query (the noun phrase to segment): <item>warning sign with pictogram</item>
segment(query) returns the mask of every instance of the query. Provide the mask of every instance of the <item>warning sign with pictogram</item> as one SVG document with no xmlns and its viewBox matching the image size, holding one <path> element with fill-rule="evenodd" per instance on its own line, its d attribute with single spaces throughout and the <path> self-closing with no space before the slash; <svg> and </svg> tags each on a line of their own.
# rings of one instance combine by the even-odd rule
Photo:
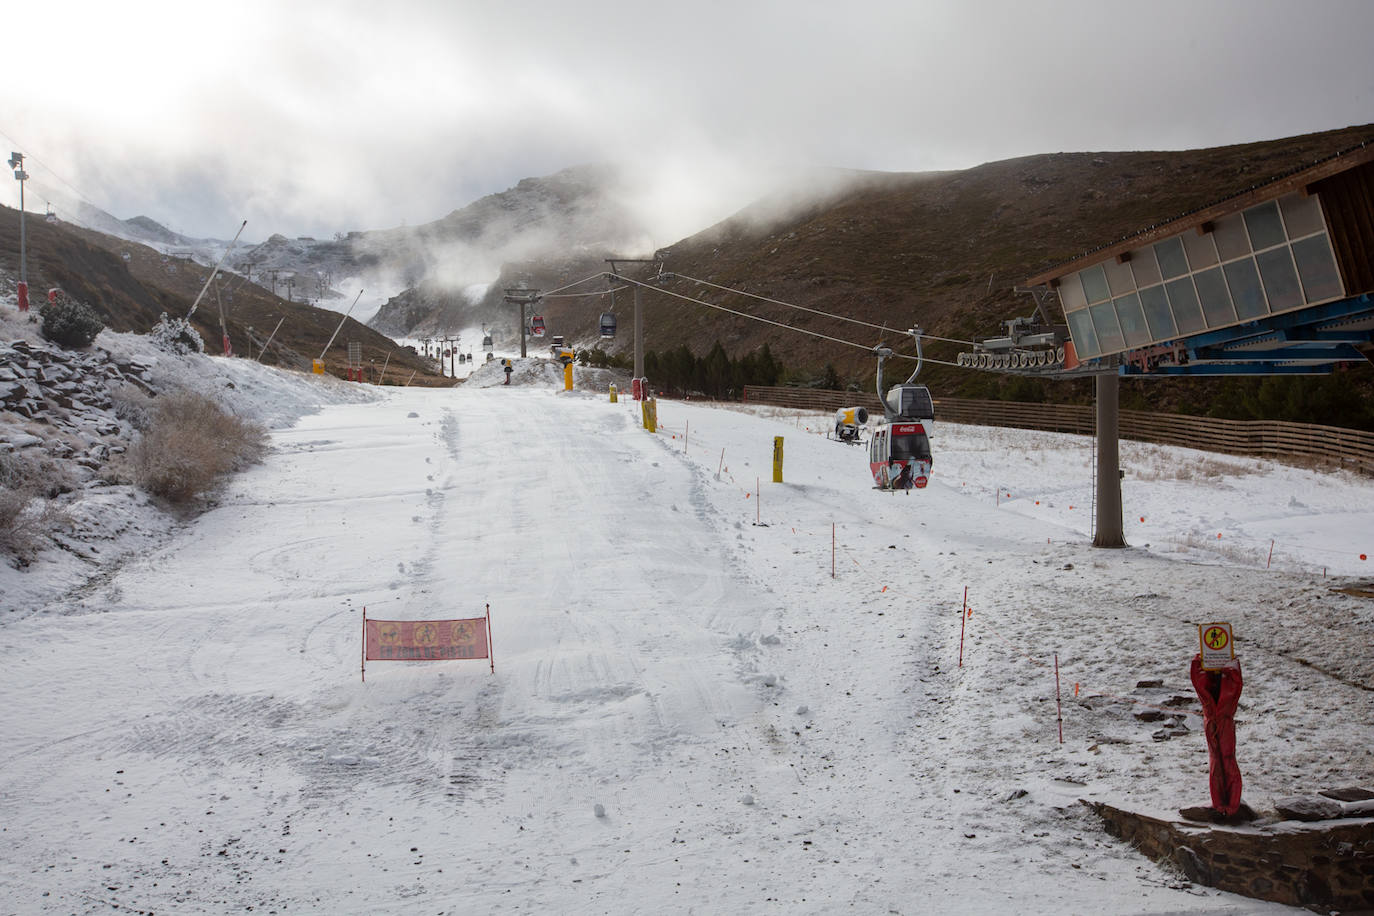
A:
<svg viewBox="0 0 1374 916">
<path fill-rule="evenodd" d="M 1200 644 L 1201 666 L 1203 670 L 1214 671 L 1227 666 L 1235 658 L 1232 626 L 1228 623 L 1207 623 L 1198 626 Z"/>
</svg>

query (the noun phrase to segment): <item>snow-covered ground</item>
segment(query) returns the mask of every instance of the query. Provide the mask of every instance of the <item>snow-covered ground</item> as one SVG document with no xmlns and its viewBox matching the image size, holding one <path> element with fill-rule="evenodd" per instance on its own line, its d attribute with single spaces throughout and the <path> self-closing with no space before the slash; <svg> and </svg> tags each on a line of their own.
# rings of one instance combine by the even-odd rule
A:
<svg viewBox="0 0 1374 916">
<path fill-rule="evenodd" d="M 604 377 L 578 373 L 578 391 L 562 392 L 561 372 L 529 360 L 507 388 L 495 363 L 454 389 L 369 391 L 258 367 L 234 386 L 301 418 L 274 430 L 268 461 L 233 480 L 214 508 L 107 573 L 53 598 L 1 611 L 0 912 L 313 913 L 432 912 L 1264 913 L 1289 910 L 1191 885 L 1108 837 L 1077 800 L 1100 799 L 1160 815 L 1207 800 L 1207 755 L 1195 711 L 1149 723 L 1134 714 L 1186 696 L 1197 622 L 1232 622 L 1245 675 L 1237 738 L 1248 803 L 1262 811 L 1281 795 L 1374 781 L 1374 603 L 1333 590 L 1364 574 L 1374 541 L 1374 485 L 1357 477 L 1123 442 L 1127 550 L 1091 549 L 1092 444 L 1087 438 L 935 423 L 932 486 L 907 495 L 872 491 L 863 450 L 825 439 L 827 416 L 660 401 L 657 435 L 641 429 L 638 404 L 607 402 Z M 360 683 L 361 620 L 479 617 L 491 606 L 495 675 L 484 662 L 371 663 Z M 784 483 L 770 483 L 774 436 L 785 437 Z M 40 560 L 23 576 L 71 576 L 70 568 Z M 1055 654 L 1063 692 L 1063 742 L 1056 713 Z"/>
</svg>

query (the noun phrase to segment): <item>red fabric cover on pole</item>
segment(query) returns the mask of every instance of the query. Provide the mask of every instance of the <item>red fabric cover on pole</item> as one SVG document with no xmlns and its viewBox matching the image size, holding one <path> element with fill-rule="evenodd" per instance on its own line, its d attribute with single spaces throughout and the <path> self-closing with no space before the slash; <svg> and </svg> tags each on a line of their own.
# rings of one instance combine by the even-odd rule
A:
<svg viewBox="0 0 1374 916">
<path fill-rule="evenodd" d="M 1209 781 L 1213 808 L 1225 816 L 1235 815 L 1241 807 L 1242 778 L 1235 755 L 1236 746 L 1234 716 L 1242 690 L 1243 680 L 1238 661 L 1234 660 L 1221 670 L 1209 671 L 1202 669 L 1201 655 L 1195 655 L 1191 664 L 1190 677 L 1203 706 L 1204 730 L 1209 752 Z"/>
<path fill-rule="evenodd" d="M 24 281 L 17 284 L 18 297 L 17 302 L 19 312 L 27 312 L 29 309 L 28 286 Z"/>
</svg>

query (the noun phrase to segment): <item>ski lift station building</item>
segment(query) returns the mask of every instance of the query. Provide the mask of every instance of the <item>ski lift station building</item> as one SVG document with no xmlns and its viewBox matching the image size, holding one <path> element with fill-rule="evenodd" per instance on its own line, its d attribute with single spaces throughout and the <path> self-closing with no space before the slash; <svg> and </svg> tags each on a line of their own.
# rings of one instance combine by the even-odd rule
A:
<svg viewBox="0 0 1374 916">
<path fill-rule="evenodd" d="M 1119 377 L 1315 374 L 1331 373 L 1338 364 L 1365 361 L 1374 350 L 1374 141 L 1365 139 L 1208 205 L 1105 244 L 1027 280 L 1030 288 L 1057 292 L 1070 338 L 1061 372 L 1095 377 L 1097 441 L 1095 547 L 1124 547 L 1118 445 Z"/>
<path fill-rule="evenodd" d="M 1308 374 L 1330 372 L 1338 362 L 1365 360 L 1374 326 L 1374 141 L 1366 140 L 1217 202 L 1100 247 L 1028 280 L 1029 286 L 1046 286 L 1057 292 L 1075 354 L 1083 369 L 1130 375 Z"/>
</svg>

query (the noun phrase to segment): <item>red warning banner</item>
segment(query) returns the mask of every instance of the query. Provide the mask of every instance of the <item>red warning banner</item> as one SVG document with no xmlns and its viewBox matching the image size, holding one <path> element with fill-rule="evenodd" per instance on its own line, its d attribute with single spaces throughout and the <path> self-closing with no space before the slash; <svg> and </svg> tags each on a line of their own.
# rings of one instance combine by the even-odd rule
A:
<svg viewBox="0 0 1374 916">
<path fill-rule="evenodd" d="M 364 620 L 364 659 L 369 660 L 417 660 L 482 659 L 490 657 L 488 617 L 466 619 L 421 621 Z"/>
</svg>

